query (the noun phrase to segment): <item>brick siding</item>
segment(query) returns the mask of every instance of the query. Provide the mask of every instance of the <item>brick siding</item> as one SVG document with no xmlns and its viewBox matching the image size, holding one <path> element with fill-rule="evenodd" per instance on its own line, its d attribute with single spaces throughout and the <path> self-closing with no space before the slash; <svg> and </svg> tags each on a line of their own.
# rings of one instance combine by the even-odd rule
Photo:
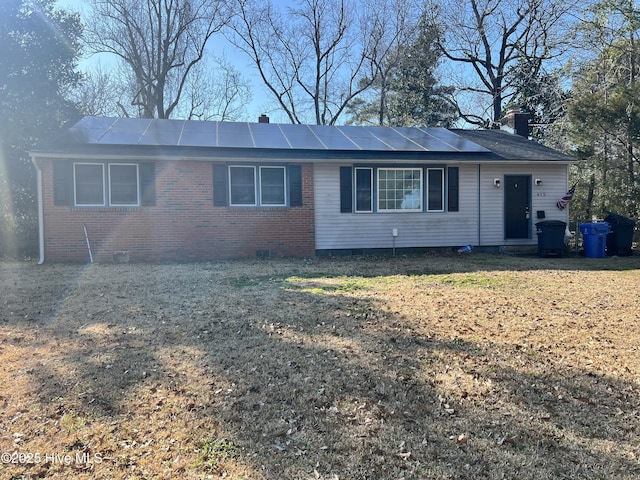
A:
<svg viewBox="0 0 640 480">
<path fill-rule="evenodd" d="M 213 205 L 213 183 L 211 163 L 194 161 L 157 161 L 155 169 L 156 205 L 139 207 L 74 207 L 54 205 L 52 160 L 40 159 L 43 178 L 43 194 L 45 261 L 71 262 L 88 261 L 88 252 L 83 229 L 86 225 L 95 261 L 113 261 L 115 251 L 128 251 L 130 261 L 193 261 L 253 257 L 257 255 L 296 256 L 310 256 L 315 254 L 313 168 L 311 164 L 302 164 L 303 202 L 302 207 L 219 207 Z"/>
</svg>

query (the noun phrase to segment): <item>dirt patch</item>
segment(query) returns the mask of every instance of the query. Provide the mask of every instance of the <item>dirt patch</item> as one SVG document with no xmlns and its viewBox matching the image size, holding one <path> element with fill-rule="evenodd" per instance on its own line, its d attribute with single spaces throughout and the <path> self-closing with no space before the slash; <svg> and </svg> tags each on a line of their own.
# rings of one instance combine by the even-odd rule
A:
<svg viewBox="0 0 640 480">
<path fill-rule="evenodd" d="M 640 257 L 545 259 L 473 255 L 245 261 L 179 265 L 64 265 L 0 263 L 0 478 L 136 478 L 367 479 L 638 478 L 640 471 Z"/>
</svg>

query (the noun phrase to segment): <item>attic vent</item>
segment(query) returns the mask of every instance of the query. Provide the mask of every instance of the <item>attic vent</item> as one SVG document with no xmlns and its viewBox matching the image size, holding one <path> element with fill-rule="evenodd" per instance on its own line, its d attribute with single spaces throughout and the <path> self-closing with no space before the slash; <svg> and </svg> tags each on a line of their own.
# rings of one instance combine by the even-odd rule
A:
<svg viewBox="0 0 640 480">
<path fill-rule="evenodd" d="M 270 121 L 269 117 L 265 114 L 261 114 L 258 120 L 259 123 L 269 123 Z"/>
</svg>

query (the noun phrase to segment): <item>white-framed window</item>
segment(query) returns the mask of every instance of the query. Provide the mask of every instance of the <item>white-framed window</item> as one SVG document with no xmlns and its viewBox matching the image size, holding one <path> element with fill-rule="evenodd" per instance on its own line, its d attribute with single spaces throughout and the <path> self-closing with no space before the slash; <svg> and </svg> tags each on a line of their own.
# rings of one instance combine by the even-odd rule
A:
<svg viewBox="0 0 640 480">
<path fill-rule="evenodd" d="M 230 205 L 235 206 L 256 206 L 256 182 L 255 176 L 256 170 L 254 166 L 229 166 L 229 183 Z"/>
<path fill-rule="evenodd" d="M 73 188 L 74 194 L 73 205 L 85 207 L 97 206 L 118 206 L 123 207 L 140 205 L 140 177 L 138 164 L 112 163 L 87 163 L 79 162 L 73 164 Z"/>
<path fill-rule="evenodd" d="M 109 164 L 109 201 L 110 205 L 119 206 L 139 206 L 139 173 L 137 164 Z"/>
<path fill-rule="evenodd" d="M 229 166 L 229 194 L 230 200 L 229 205 L 234 206 L 281 206 L 283 207 L 287 205 L 287 189 L 286 166 Z"/>
<path fill-rule="evenodd" d="M 445 190 L 444 175 L 444 168 L 427 168 L 427 212 L 444 212 L 444 194 Z"/>
<path fill-rule="evenodd" d="M 357 167 L 354 169 L 355 173 L 355 212 L 373 212 L 373 197 L 372 193 L 373 179 L 373 168 L 369 167 Z"/>
<path fill-rule="evenodd" d="M 423 199 L 422 168 L 378 168 L 377 173 L 378 178 L 377 185 L 377 206 L 379 212 L 419 212 L 423 210 L 422 205 Z"/>
<path fill-rule="evenodd" d="M 74 204 L 80 206 L 105 206 L 104 171 L 104 165 L 93 163 L 76 163 L 73 165 L 74 193 Z"/>
<path fill-rule="evenodd" d="M 260 204 L 266 206 L 286 206 L 286 170 L 284 166 L 260 166 Z"/>
</svg>

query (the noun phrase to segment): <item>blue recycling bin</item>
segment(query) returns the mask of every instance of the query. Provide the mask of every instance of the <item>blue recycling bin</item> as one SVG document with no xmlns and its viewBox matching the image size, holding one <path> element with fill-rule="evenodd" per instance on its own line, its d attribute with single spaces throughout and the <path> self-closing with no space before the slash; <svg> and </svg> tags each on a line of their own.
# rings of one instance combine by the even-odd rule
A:
<svg viewBox="0 0 640 480">
<path fill-rule="evenodd" d="M 596 222 L 592 223 L 580 224 L 580 231 L 583 236 L 583 245 L 586 257 L 591 258 L 604 258 L 606 255 L 606 239 L 607 235 L 610 231 L 610 225 L 606 222 Z"/>
</svg>

